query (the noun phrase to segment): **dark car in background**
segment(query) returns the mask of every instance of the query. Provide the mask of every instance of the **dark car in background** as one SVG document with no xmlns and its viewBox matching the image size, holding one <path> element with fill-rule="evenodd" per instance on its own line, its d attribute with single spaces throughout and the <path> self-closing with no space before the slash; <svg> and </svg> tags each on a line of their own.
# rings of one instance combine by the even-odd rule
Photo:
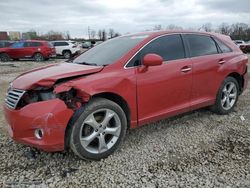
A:
<svg viewBox="0 0 250 188">
<path fill-rule="evenodd" d="M 8 47 L 0 48 L 0 61 L 7 61 L 11 59 L 16 60 L 18 60 L 22 58 L 31 58 L 35 60 L 36 61 L 43 61 L 49 59 L 50 57 L 54 57 L 56 56 L 56 52 L 55 49 L 52 44 L 46 41 L 32 40 L 28 40 L 26 41 L 22 41 L 14 43 L 10 46 Z"/>
</svg>

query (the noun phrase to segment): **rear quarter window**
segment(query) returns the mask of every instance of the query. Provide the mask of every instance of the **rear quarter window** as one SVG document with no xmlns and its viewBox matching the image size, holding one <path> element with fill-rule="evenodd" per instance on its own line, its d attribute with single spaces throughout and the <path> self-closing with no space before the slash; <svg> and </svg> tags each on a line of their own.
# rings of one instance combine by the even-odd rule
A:
<svg viewBox="0 0 250 188">
<path fill-rule="evenodd" d="M 66 42 L 54 42 L 54 46 L 67 46 L 70 45 Z"/>
<path fill-rule="evenodd" d="M 38 47 L 43 45 L 39 42 L 32 42 L 31 46 L 32 44 L 32 47 Z"/>
<path fill-rule="evenodd" d="M 190 56 L 193 57 L 209 55 L 216 54 L 218 53 L 218 50 L 216 46 L 215 42 L 210 36 L 202 35 L 190 34 L 186 34 L 185 37 L 189 45 L 190 52 Z"/>
<path fill-rule="evenodd" d="M 225 44 L 221 41 L 215 38 L 214 39 L 216 42 L 222 53 L 225 53 L 232 52 L 232 49 Z"/>
</svg>

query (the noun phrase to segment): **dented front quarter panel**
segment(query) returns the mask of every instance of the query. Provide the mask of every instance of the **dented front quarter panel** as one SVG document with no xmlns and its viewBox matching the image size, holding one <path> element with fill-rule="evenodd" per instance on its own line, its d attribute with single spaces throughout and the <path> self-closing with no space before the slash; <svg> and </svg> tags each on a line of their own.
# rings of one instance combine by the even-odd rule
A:
<svg viewBox="0 0 250 188">
<path fill-rule="evenodd" d="M 4 105 L 4 110 L 5 116 L 9 126 L 9 131 L 12 138 L 17 141 L 21 143 L 26 144 L 42 149 L 46 151 L 60 151 L 64 150 L 64 141 L 65 131 L 68 123 L 73 113 L 72 109 L 68 109 L 64 102 L 59 99 L 54 99 L 52 100 L 44 101 L 30 104 L 18 110 L 12 110 L 5 106 Z M 37 128 L 44 129 L 44 137 L 40 140 L 34 136 L 34 132 Z"/>
<path fill-rule="evenodd" d="M 77 90 L 80 95 L 82 96 L 83 102 L 87 102 L 92 96 L 104 93 L 110 93 L 118 95 L 122 97 L 127 103 L 130 110 L 131 128 L 136 127 L 137 123 L 137 114 L 136 91 L 136 84 L 135 69 L 128 69 L 124 70 L 105 67 L 101 72 L 84 77 L 73 80 L 57 85 L 54 90 L 55 93 L 66 92 L 73 88 Z"/>
</svg>

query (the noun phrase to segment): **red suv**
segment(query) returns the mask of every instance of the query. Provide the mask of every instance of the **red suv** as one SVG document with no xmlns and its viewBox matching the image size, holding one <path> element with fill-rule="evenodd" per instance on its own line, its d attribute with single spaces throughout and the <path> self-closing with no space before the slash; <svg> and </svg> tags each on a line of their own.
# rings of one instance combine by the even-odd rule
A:
<svg viewBox="0 0 250 188">
<path fill-rule="evenodd" d="M 48 151 L 60 151 L 69 147 L 80 157 L 84 159 L 98 160 L 109 156 L 121 143 L 128 128 L 134 128 L 150 122 L 200 108 L 210 106 L 213 111 L 219 114 L 227 114 L 232 111 L 241 93 L 246 89 L 248 80 L 247 69 L 248 58 L 227 36 L 209 33 L 193 32 L 165 32 L 159 32 L 145 33 L 123 36 L 109 40 L 87 51 L 76 58 L 70 63 L 61 63 L 47 66 L 30 71 L 19 76 L 10 85 L 5 102 L 4 111 L 11 137 L 16 141 Z"/>
<path fill-rule="evenodd" d="M 55 49 L 53 46 L 53 45 L 46 41 L 30 40 L 28 41 L 23 41 L 17 42 L 13 44 L 9 47 L 5 48 L 0 48 L 0 61 L 8 61 L 10 58 L 14 60 L 17 60 L 21 58 L 32 58 L 36 61 L 41 61 L 49 59 L 51 57 L 55 57 L 56 55 Z"/>
</svg>

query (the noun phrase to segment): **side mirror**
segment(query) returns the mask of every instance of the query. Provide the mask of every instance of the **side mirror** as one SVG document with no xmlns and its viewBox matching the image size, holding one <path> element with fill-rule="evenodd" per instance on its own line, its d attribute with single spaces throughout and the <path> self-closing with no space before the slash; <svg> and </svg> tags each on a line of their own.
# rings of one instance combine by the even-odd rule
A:
<svg viewBox="0 0 250 188">
<path fill-rule="evenodd" d="M 150 66 L 155 66 L 163 64 L 163 58 L 160 56 L 156 54 L 148 54 L 144 56 L 143 59 L 143 65 L 147 67 Z"/>
</svg>

